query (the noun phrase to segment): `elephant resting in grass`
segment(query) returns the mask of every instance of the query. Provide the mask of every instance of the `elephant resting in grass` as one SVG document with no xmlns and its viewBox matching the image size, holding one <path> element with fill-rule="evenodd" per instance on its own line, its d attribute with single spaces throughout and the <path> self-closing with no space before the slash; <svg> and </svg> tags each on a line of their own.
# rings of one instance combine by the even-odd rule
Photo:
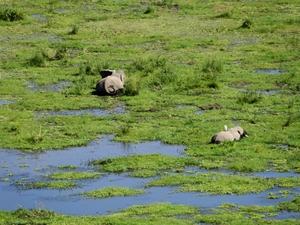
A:
<svg viewBox="0 0 300 225">
<path fill-rule="evenodd" d="M 112 95 L 122 94 L 123 92 L 126 76 L 123 71 L 109 70 L 103 70 L 99 73 L 102 77 L 102 79 L 98 82 L 96 86 L 96 90 L 99 94 L 103 94 L 103 95 L 107 94 Z"/>
<path fill-rule="evenodd" d="M 122 81 L 118 78 L 113 76 L 107 76 L 99 81 L 96 86 L 96 91 L 100 94 L 106 94 L 113 95 L 122 94 L 124 86 Z"/>
<path fill-rule="evenodd" d="M 242 139 L 244 137 L 248 137 L 248 133 L 242 128 L 238 126 L 231 128 L 228 131 L 226 126 L 223 127 L 225 127 L 225 131 L 222 131 L 216 134 L 212 137 L 211 142 L 212 143 L 218 144 L 223 141 L 238 141 Z"/>
</svg>

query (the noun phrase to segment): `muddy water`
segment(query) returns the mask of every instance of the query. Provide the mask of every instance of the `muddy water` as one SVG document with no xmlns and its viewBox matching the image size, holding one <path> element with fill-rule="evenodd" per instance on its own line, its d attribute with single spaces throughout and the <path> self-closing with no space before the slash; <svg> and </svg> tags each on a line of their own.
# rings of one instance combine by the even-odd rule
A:
<svg viewBox="0 0 300 225">
<path fill-rule="evenodd" d="M 59 170 L 57 166 L 62 165 L 70 165 L 77 166 L 76 170 L 83 171 L 91 171 L 87 164 L 88 160 L 129 155 L 136 154 L 146 154 L 157 153 L 179 157 L 183 155 L 185 147 L 180 145 L 170 146 L 157 141 L 134 144 L 124 144 L 112 141 L 113 135 L 106 135 L 101 138 L 91 142 L 88 146 L 78 147 L 74 147 L 62 150 L 48 151 L 41 153 L 32 154 L 28 153 L 23 153 L 17 150 L 0 150 L 0 184 L 0 209 L 5 210 L 14 210 L 21 206 L 25 208 L 45 208 L 60 213 L 71 215 L 90 215 L 109 214 L 133 205 L 148 204 L 162 202 L 170 202 L 174 204 L 181 204 L 199 206 L 208 210 L 219 206 L 220 204 L 229 202 L 240 205 L 273 205 L 280 201 L 289 200 L 293 198 L 296 193 L 300 193 L 300 188 L 296 189 L 290 189 L 292 193 L 286 198 L 270 199 L 266 198 L 269 192 L 278 192 L 289 188 L 276 188 L 258 194 L 236 195 L 224 195 L 210 196 L 203 193 L 196 193 L 192 192 L 184 193 L 175 193 L 176 187 L 156 187 L 146 188 L 146 194 L 132 197 L 116 197 L 104 199 L 89 199 L 77 194 L 83 191 L 87 191 L 110 186 L 117 186 L 130 187 L 140 189 L 144 189 L 147 182 L 154 178 L 133 178 L 128 176 L 128 173 L 117 174 L 111 173 L 105 174 L 97 179 L 78 181 L 79 187 L 71 190 L 50 190 L 46 189 L 24 190 L 18 189 L 13 183 L 16 181 L 20 181 L 25 178 L 29 181 L 46 180 L 43 175 Z M 296 176 L 293 172 L 287 173 L 266 172 L 262 173 L 250 174 L 253 176 L 273 177 Z M 284 212 L 276 216 L 276 219 L 290 218 L 299 218 L 299 214 L 291 214 Z M 204 173 L 208 171 L 191 167 L 189 167 L 184 170 Z M 3 181 L 4 178 L 9 178 L 9 181 Z"/>
</svg>

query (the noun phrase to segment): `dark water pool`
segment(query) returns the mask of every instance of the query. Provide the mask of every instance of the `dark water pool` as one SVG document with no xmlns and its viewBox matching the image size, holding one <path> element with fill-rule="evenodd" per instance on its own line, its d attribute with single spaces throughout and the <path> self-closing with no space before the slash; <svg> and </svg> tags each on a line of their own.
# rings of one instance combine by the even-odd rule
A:
<svg viewBox="0 0 300 225">
<path fill-rule="evenodd" d="M 267 198 L 269 192 L 278 192 L 286 189 L 275 188 L 258 194 L 234 195 L 222 195 L 212 196 L 199 193 L 190 192 L 186 193 L 178 193 L 174 192 L 178 187 L 157 187 L 145 188 L 145 183 L 154 178 L 134 178 L 125 173 L 120 174 L 108 173 L 97 179 L 79 181 L 80 187 L 69 190 L 50 190 L 46 189 L 22 190 L 12 184 L 16 181 L 22 181 L 23 178 L 29 181 L 34 181 L 46 179 L 42 176 L 58 170 L 58 165 L 70 165 L 77 166 L 76 170 L 85 171 L 91 171 L 87 163 L 90 159 L 98 159 L 111 157 L 124 156 L 135 154 L 145 154 L 158 153 L 173 156 L 181 157 L 184 153 L 185 146 L 177 145 L 173 146 L 165 145 L 158 141 L 153 141 L 135 144 L 124 144 L 112 141 L 114 135 L 106 135 L 101 138 L 91 142 L 88 146 L 78 147 L 74 147 L 62 150 L 51 150 L 40 153 L 24 153 L 17 150 L 0 149 L 0 210 L 14 210 L 21 206 L 25 208 L 45 208 L 60 213 L 71 215 L 90 215 L 109 214 L 130 206 L 163 202 L 169 202 L 175 204 L 181 204 L 197 206 L 207 209 L 215 208 L 224 203 L 231 203 L 241 205 L 263 205 L 261 206 L 273 205 L 280 201 L 290 200 L 294 197 L 296 193 L 300 193 L 300 188 L 291 190 L 292 193 L 286 198 L 270 199 Z M 146 194 L 132 197 L 117 197 L 102 199 L 89 199 L 79 195 L 80 192 L 102 188 L 110 186 L 115 186 L 128 187 L 140 189 L 145 189 Z M 292 176 L 297 176 L 293 173 L 285 173 L 268 172 L 252 174 L 251 175 L 267 177 Z M 276 216 L 277 219 L 290 218 L 300 218 L 298 213 L 290 214 L 287 211 Z M 188 171 L 193 170 L 196 172 L 208 172 L 194 168 L 184 168 Z"/>
</svg>

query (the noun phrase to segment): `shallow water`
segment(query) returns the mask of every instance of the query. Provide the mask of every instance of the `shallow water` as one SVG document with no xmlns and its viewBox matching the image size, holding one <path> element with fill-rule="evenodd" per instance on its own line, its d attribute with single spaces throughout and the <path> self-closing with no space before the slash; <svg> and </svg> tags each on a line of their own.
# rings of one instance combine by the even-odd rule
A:
<svg viewBox="0 0 300 225">
<path fill-rule="evenodd" d="M 37 111 L 36 110 L 35 114 L 37 117 L 58 116 L 69 116 L 86 115 L 88 114 L 96 116 L 109 116 L 115 114 L 122 114 L 126 113 L 126 108 L 122 107 L 116 107 L 114 108 L 109 110 L 105 109 L 99 109 L 95 108 L 78 110 L 58 110 L 60 111 L 55 110 Z"/>
<path fill-rule="evenodd" d="M 62 81 L 56 84 L 45 85 L 43 86 L 37 85 L 34 81 L 30 80 L 28 82 L 29 86 L 28 84 L 27 90 L 34 91 L 52 91 L 57 92 L 65 90 L 68 87 L 72 84 L 72 82 L 66 81 Z"/>
<path fill-rule="evenodd" d="M 254 91 L 258 94 L 265 95 L 272 95 L 279 94 L 280 92 L 280 90 L 268 90 L 270 91 L 256 90 L 258 91 Z M 244 93 L 249 92 L 249 90 L 245 88 L 239 88 L 238 90 L 239 92 L 243 92 Z"/>
<path fill-rule="evenodd" d="M 16 102 L 16 100 L 0 100 L 0 105 L 3 105 L 11 103 Z"/>
<path fill-rule="evenodd" d="M 33 14 L 32 17 L 39 20 L 43 22 L 45 22 L 49 19 L 45 17 L 40 14 Z"/>
<path fill-rule="evenodd" d="M 119 174 L 109 173 L 104 174 L 97 179 L 85 180 L 78 181 L 79 187 L 71 190 L 50 190 L 46 189 L 22 190 L 13 185 L 15 181 L 21 181 L 25 178 L 29 181 L 47 180 L 43 175 L 60 170 L 57 166 L 62 165 L 70 165 L 77 166 L 76 171 L 93 171 L 88 165 L 88 160 L 131 155 L 134 154 L 145 154 L 158 153 L 166 155 L 181 157 L 184 153 L 185 146 L 179 145 L 170 146 L 163 144 L 159 141 L 152 141 L 134 144 L 124 144 L 112 141 L 114 135 L 105 135 L 101 138 L 90 142 L 88 146 L 74 147 L 62 150 L 50 150 L 40 153 L 26 153 L 16 150 L 0 150 L 0 179 L 9 178 L 8 182 L 0 181 L 0 192 L 1 198 L 0 205 L 0 209 L 5 210 L 14 210 L 21 206 L 25 208 L 45 208 L 60 213 L 71 215 L 89 215 L 110 214 L 130 206 L 163 202 L 169 202 L 175 204 L 181 204 L 197 206 L 207 209 L 215 208 L 224 203 L 228 202 L 240 205 L 273 205 L 280 201 L 287 201 L 293 198 L 296 193 L 300 193 L 300 188 L 291 189 L 292 193 L 286 198 L 270 199 L 266 198 L 269 192 L 277 192 L 280 190 L 287 190 L 288 188 L 276 188 L 258 194 L 234 195 L 221 195 L 211 196 L 204 193 L 196 193 L 192 192 L 182 193 L 178 193 L 174 192 L 178 187 L 157 187 L 145 188 L 146 183 L 154 178 L 136 178 L 130 177 L 128 173 L 123 173 Z M 145 189 L 146 194 L 130 197 L 117 197 L 102 199 L 89 199 L 78 194 L 81 192 L 105 187 L 109 186 L 120 186 L 141 189 Z M 261 172 L 249 175 L 254 176 L 273 177 L 286 176 L 298 176 L 294 173 Z M 289 218 L 299 218 L 299 214 L 289 214 L 288 212 L 277 215 L 276 219 Z M 205 173 L 206 170 L 192 167 L 188 167 L 184 170 Z"/>
<path fill-rule="evenodd" d="M 283 70 L 279 69 L 254 69 L 254 73 L 265 73 L 270 75 L 274 75 L 279 74 L 283 72 Z"/>
<path fill-rule="evenodd" d="M 177 109 L 192 108 L 198 108 L 196 106 L 192 105 L 175 105 L 176 110 Z M 195 114 L 203 114 L 206 112 L 203 110 L 197 110 L 196 109 Z"/>
</svg>

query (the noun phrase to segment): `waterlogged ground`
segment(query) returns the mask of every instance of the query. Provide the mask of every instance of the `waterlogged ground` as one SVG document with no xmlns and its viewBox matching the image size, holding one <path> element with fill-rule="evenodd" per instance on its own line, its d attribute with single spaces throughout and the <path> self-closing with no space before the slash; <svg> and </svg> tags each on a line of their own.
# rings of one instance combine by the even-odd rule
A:
<svg viewBox="0 0 300 225">
<path fill-rule="evenodd" d="M 17 1 L 0 1 L 0 224 L 26 223 L 31 224 L 69 224 L 73 223 L 92 224 L 93 220 L 106 224 L 287 224 L 297 224 L 299 218 L 300 200 L 299 196 L 300 148 L 299 129 L 300 125 L 299 16 L 300 10 L 298 0 L 252 1 L 202 1 L 186 0 L 168 1 L 164 0 L 144 1 L 51 1 L 37 0 L 32 3 Z M 95 92 L 95 85 L 101 78 L 98 72 L 104 69 L 123 70 L 127 76 L 123 96 L 98 96 Z M 223 129 L 224 125 L 228 127 L 241 126 L 249 133 L 249 137 L 238 142 L 215 145 L 209 144 L 212 136 Z M 108 215 L 97 217 L 86 217 L 82 215 Z"/>
<path fill-rule="evenodd" d="M 180 192 L 175 192 L 178 187 L 155 187 L 145 188 L 147 182 L 155 178 L 136 178 L 130 177 L 129 173 L 110 173 L 104 172 L 99 179 L 84 180 L 77 181 L 78 187 L 69 190 L 61 189 L 57 190 L 41 189 L 33 189 L 27 190 L 26 187 L 17 185 L 18 182 L 25 184 L 42 180 L 50 180 L 44 176 L 59 171 L 63 171 L 67 172 L 72 171 L 89 172 L 94 171 L 93 167 L 89 166 L 88 162 L 94 159 L 112 158 L 122 156 L 129 156 L 143 154 L 161 154 L 171 156 L 183 157 L 185 146 L 178 145 L 174 146 L 166 145 L 156 141 L 134 144 L 124 144 L 112 141 L 113 135 L 106 135 L 98 140 L 93 141 L 87 146 L 70 148 L 62 150 L 47 151 L 40 153 L 26 153 L 15 150 L 0 150 L 1 161 L 0 176 L 2 182 L 0 183 L 1 199 L 0 208 L 8 210 L 14 210 L 19 207 L 30 208 L 43 208 L 70 215 L 96 215 L 111 214 L 125 208 L 135 205 L 153 204 L 163 202 L 175 204 L 181 204 L 193 206 L 198 206 L 207 211 L 217 207 L 224 203 L 230 203 L 245 206 L 249 205 L 266 206 L 279 203 L 279 202 L 292 200 L 300 192 L 300 188 L 283 188 L 275 187 L 269 190 L 257 194 L 229 195 L 212 195 L 205 193 L 188 192 L 184 193 Z M 117 197 L 94 199 L 83 197 L 80 193 L 110 186 L 121 187 L 126 187 L 138 189 L 144 189 L 146 193 L 137 196 Z M 297 177 L 298 174 L 291 172 L 280 173 L 276 172 L 260 172 L 248 174 L 247 176 L 253 176 L 262 177 L 266 179 L 284 177 Z M 282 219 L 290 218 L 299 219 L 299 213 L 295 213 L 284 211 L 272 216 L 273 218 Z M 209 171 L 193 167 L 186 167 L 180 172 L 194 175 L 197 173 L 206 173 Z M 211 171 L 222 173 L 229 174 L 229 171 L 213 170 Z M 278 198 L 269 198 L 270 193 Z M 171 171 L 165 170 L 165 173 L 174 173 Z"/>
<path fill-rule="evenodd" d="M 120 186 L 138 188 L 144 188 L 147 179 L 130 178 L 126 173 L 122 174 L 104 173 L 102 178 L 89 181 L 83 180 L 79 182 L 79 187 L 71 190 L 49 190 L 45 189 L 39 190 L 25 190 L 15 185 L 16 181 L 27 182 L 31 182 L 43 180 L 43 175 L 58 171 L 68 171 L 67 169 L 59 169 L 59 166 L 64 166 L 69 165 L 77 167 L 69 171 L 90 171 L 91 169 L 88 165 L 89 160 L 122 156 L 127 156 L 135 154 L 144 154 L 159 153 L 174 156 L 179 156 L 183 154 L 184 150 L 184 146 L 170 146 L 162 144 L 158 141 L 135 144 L 124 144 L 111 141 L 114 136 L 104 136 L 103 138 L 93 141 L 87 146 L 70 148 L 62 150 L 48 151 L 40 153 L 25 153 L 15 150 L 0 150 L 1 160 L 0 177 L 2 182 L 0 183 L 1 189 L 1 196 L 3 200 L 0 204 L 1 209 L 14 210 L 20 206 L 28 208 L 44 207 L 62 213 L 74 215 L 88 215 L 105 214 L 136 204 L 152 203 L 162 201 L 166 198 L 163 196 L 172 190 L 168 189 L 160 191 L 156 188 L 149 189 L 148 194 L 137 197 L 120 197 L 96 200 L 86 199 L 84 197 L 76 195 L 80 192 L 108 186 Z M 5 178 L 8 178 L 5 183 Z"/>
</svg>

